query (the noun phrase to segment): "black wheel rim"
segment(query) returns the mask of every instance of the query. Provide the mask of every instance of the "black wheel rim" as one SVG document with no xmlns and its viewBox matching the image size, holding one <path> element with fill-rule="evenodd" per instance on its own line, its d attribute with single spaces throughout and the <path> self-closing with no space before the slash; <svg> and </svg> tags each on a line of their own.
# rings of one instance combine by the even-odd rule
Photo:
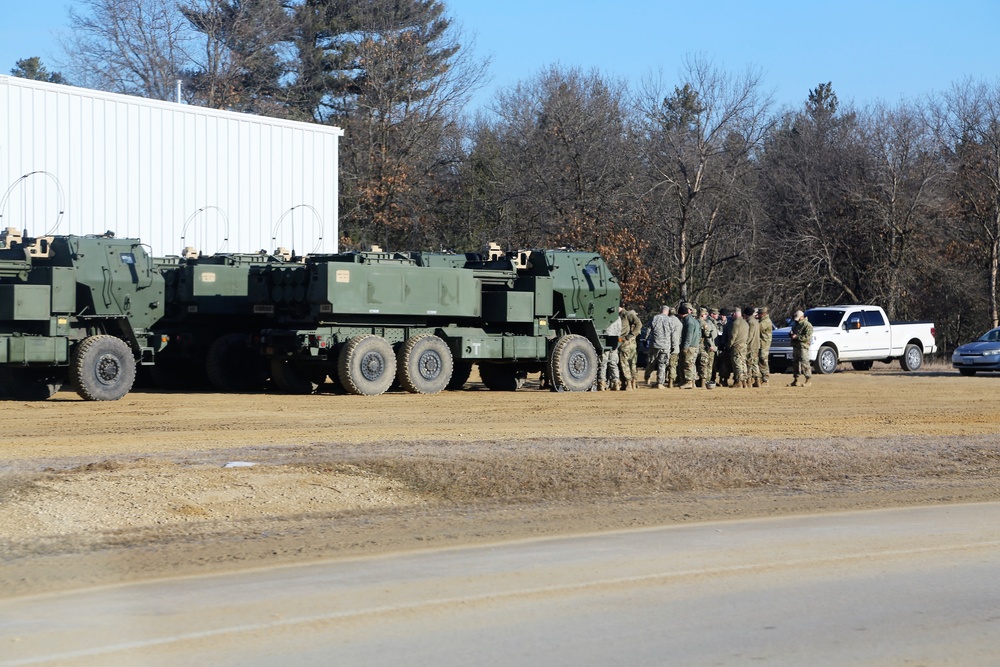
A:
<svg viewBox="0 0 1000 667">
<path fill-rule="evenodd" d="M 102 384 L 108 386 L 115 384 L 119 379 L 122 370 L 120 360 L 114 355 L 109 353 L 101 356 L 97 361 L 95 371 L 96 379 Z"/>
<path fill-rule="evenodd" d="M 430 350 L 421 354 L 418 359 L 418 371 L 421 377 L 427 380 L 434 380 L 438 378 L 442 372 L 443 362 L 440 355 L 436 351 Z"/>
<path fill-rule="evenodd" d="M 568 360 L 567 369 L 569 376 L 575 379 L 581 379 L 586 377 L 589 367 L 587 356 L 583 351 L 574 351 L 570 356 Z"/>
<path fill-rule="evenodd" d="M 375 381 L 382 377 L 385 371 L 385 361 L 380 353 L 374 352 L 368 352 L 362 356 L 360 367 L 361 374 L 366 379 L 370 381 Z"/>
</svg>

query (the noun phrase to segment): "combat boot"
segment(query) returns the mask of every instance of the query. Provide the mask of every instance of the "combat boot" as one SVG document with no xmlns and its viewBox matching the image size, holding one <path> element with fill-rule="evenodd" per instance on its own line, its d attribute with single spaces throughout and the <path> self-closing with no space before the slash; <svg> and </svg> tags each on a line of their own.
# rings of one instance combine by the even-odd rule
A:
<svg viewBox="0 0 1000 667">
<path fill-rule="evenodd" d="M 655 386 L 656 389 L 666 389 L 667 387 L 663 384 L 658 383 Z"/>
<path fill-rule="evenodd" d="M 674 382 L 672 378 L 668 378 L 667 381 L 666 388 L 673 388 L 674 384 Z"/>
<path fill-rule="evenodd" d="M 694 389 L 695 385 L 694 381 L 689 381 L 689 382 L 685 384 L 680 388 L 685 389 Z"/>
<path fill-rule="evenodd" d="M 755 388 L 760 388 L 761 386 L 761 382 L 759 379 L 755 378 L 752 382 L 752 387 Z"/>
<path fill-rule="evenodd" d="M 805 387 L 806 387 L 810 385 L 810 381 L 811 379 L 810 377 L 806 377 L 804 383 L 800 386 Z"/>
<path fill-rule="evenodd" d="M 618 380 L 612 380 L 609 387 L 609 391 L 616 391 L 620 390 L 620 384 Z"/>
<path fill-rule="evenodd" d="M 795 387 L 800 386 L 798 383 L 797 378 L 796 378 L 787 386 L 791 387 Z"/>
<path fill-rule="evenodd" d="M 604 383 L 603 382 L 599 382 L 597 386 L 597 391 L 605 391 L 606 387 Z"/>
<path fill-rule="evenodd" d="M 637 389 L 637 382 L 635 378 L 633 377 L 630 381 L 630 386 L 633 390 Z"/>
</svg>

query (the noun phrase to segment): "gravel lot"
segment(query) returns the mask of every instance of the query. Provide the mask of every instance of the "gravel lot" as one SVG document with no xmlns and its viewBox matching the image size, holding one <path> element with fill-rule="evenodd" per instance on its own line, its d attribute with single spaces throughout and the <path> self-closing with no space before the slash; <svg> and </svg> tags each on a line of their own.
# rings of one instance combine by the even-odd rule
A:
<svg viewBox="0 0 1000 667">
<path fill-rule="evenodd" d="M 789 376 L 775 376 L 766 388 L 554 394 L 530 386 L 519 393 L 486 392 L 474 376 L 465 390 L 433 396 L 390 394 L 377 397 L 135 393 L 116 403 L 85 403 L 66 391 L 43 403 L 3 402 L 0 427 L 0 597 L 184 574 L 193 574 L 383 552 L 701 520 L 1000 499 L 1000 419 L 996 397 L 1000 377 L 962 378 L 948 369 L 906 373 L 879 365 L 874 372 L 846 371 L 818 378 L 806 389 L 786 387 Z"/>
</svg>

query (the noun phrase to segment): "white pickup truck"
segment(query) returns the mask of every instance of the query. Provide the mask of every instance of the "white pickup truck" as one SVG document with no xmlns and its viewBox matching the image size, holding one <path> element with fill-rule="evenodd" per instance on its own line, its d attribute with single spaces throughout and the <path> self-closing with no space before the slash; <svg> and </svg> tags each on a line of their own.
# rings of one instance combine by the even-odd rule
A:
<svg viewBox="0 0 1000 667">
<path fill-rule="evenodd" d="M 840 362 L 850 362 L 855 370 L 870 370 L 875 360 L 890 363 L 897 358 L 904 371 L 914 371 L 921 367 L 924 355 L 936 353 L 935 330 L 933 322 L 890 322 L 881 307 L 869 305 L 838 305 L 814 308 L 804 312 L 813 327 L 813 336 L 810 344 L 809 357 L 817 373 L 832 374 Z M 768 361 L 773 372 L 779 372 L 790 367 L 794 353 L 789 335 L 790 327 L 774 329 Z"/>
</svg>

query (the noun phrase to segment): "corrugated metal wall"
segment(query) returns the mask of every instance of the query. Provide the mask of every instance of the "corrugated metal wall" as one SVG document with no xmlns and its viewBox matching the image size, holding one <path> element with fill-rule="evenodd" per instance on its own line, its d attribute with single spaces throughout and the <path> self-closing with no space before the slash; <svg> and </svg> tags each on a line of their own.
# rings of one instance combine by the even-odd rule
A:
<svg viewBox="0 0 1000 667">
<path fill-rule="evenodd" d="M 271 251 L 280 246 L 303 253 L 336 252 L 338 237 L 338 154 L 339 128 L 265 118 L 0 76 L 0 227 L 24 228 L 31 234 L 99 234 L 111 229 L 117 237 L 138 237 L 158 255 L 178 254 L 186 244 L 206 253 Z"/>
</svg>

